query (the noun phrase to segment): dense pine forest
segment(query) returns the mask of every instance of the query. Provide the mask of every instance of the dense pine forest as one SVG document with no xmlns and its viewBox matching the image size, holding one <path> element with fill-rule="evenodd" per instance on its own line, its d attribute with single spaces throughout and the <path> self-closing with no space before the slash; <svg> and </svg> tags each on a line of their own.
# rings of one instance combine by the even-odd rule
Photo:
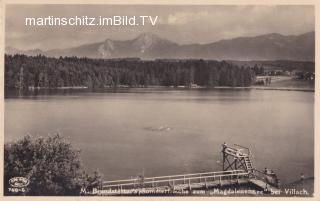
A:
<svg viewBox="0 0 320 201">
<path fill-rule="evenodd" d="M 5 86 L 7 89 L 12 88 L 20 89 L 37 88 L 45 88 L 74 87 L 81 86 L 91 88 L 118 87 L 125 86 L 136 87 L 159 86 L 185 86 L 189 87 L 197 85 L 206 87 L 225 86 L 247 86 L 251 85 L 255 75 L 254 71 L 246 67 L 240 67 L 224 61 L 220 62 L 211 60 L 141 60 L 137 58 L 119 59 L 95 59 L 71 57 L 50 58 L 43 56 L 5 55 Z"/>
</svg>

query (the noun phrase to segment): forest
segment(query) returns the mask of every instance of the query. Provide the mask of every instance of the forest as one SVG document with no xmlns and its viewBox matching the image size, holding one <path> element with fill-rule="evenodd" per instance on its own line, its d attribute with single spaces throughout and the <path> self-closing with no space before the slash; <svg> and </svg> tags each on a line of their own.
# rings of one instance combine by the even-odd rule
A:
<svg viewBox="0 0 320 201">
<path fill-rule="evenodd" d="M 63 87 L 75 87 L 79 86 L 91 88 L 122 87 L 120 86 L 137 87 L 160 86 L 184 86 L 188 87 L 197 86 L 209 87 L 222 86 L 250 86 L 254 80 L 255 75 L 255 71 L 248 67 L 238 66 L 225 61 L 204 60 L 200 59 L 194 60 L 141 60 L 138 58 L 116 59 L 95 59 L 71 57 L 50 58 L 40 55 L 36 56 L 16 55 L 5 55 L 5 89 L 18 89 L 41 88 L 51 89 Z"/>
<path fill-rule="evenodd" d="M 228 60 L 227 62 L 240 66 L 247 66 L 252 67 L 257 66 L 262 67 L 265 71 L 269 71 L 273 69 L 276 69 L 286 71 L 292 71 L 294 70 L 302 72 L 315 72 L 315 63 L 312 61 L 303 61 L 283 60 L 274 60 L 254 61 L 242 61 Z"/>
</svg>

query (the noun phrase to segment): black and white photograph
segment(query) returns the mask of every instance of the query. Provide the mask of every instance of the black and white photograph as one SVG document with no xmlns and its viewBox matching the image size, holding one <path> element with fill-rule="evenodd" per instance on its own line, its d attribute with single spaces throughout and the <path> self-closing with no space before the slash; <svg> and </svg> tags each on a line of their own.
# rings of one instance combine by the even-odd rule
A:
<svg viewBox="0 0 320 201">
<path fill-rule="evenodd" d="M 286 197 L 315 198 L 315 112 L 316 15 L 316 3 L 256 5 L 244 4 L 157 4 L 153 3 L 97 4 L 82 3 L 56 4 L 52 0 L 50 4 L 4 3 L 3 87 L 4 98 L 3 159 L 3 197 L 22 196 L 65 196 L 170 197 Z"/>
</svg>

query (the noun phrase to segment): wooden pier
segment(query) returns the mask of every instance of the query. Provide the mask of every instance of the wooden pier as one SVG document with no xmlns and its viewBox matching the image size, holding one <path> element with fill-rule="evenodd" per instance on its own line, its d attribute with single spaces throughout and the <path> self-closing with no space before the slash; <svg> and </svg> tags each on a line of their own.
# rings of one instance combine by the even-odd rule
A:
<svg viewBox="0 0 320 201">
<path fill-rule="evenodd" d="M 236 145 L 236 148 L 227 146 L 224 142 L 222 146 L 223 166 L 223 171 L 205 172 L 189 174 L 174 175 L 154 177 L 147 177 L 139 176 L 131 179 L 123 180 L 106 181 L 102 183 L 101 189 L 97 191 L 99 195 L 126 195 L 130 192 L 150 192 L 154 193 L 159 192 L 173 192 L 179 190 L 183 191 L 184 190 L 189 191 L 197 189 L 206 190 L 216 188 L 224 188 L 230 186 L 250 186 L 257 190 L 261 190 L 265 193 L 278 190 L 277 185 L 272 178 L 272 177 L 264 172 L 257 170 L 253 167 L 250 149 Z"/>
</svg>

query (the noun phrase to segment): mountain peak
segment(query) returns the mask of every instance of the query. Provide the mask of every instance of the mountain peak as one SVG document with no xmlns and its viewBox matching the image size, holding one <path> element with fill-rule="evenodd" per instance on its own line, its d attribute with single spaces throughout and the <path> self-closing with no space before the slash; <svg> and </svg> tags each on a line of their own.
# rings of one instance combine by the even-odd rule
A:
<svg viewBox="0 0 320 201">
<path fill-rule="evenodd" d="M 144 32 L 146 33 L 143 33 L 137 36 L 139 37 L 136 37 L 136 41 L 138 39 L 150 40 L 151 39 L 160 39 L 159 36 L 158 36 L 155 34 L 148 32 Z"/>
<path fill-rule="evenodd" d="M 271 40 L 279 38 L 285 37 L 287 36 L 284 36 L 278 33 L 268 33 L 270 34 L 265 34 L 254 37 L 254 38 L 258 38 L 256 39 L 261 38 L 262 38 Z"/>
<path fill-rule="evenodd" d="M 269 36 L 273 37 L 284 36 L 278 33 L 268 33 L 270 34 L 265 34 L 264 36 Z M 263 36 L 263 35 L 262 35 L 262 36 Z"/>
<path fill-rule="evenodd" d="M 113 42 L 113 40 L 108 38 L 107 39 L 106 38 L 104 42 L 106 43 Z"/>
<path fill-rule="evenodd" d="M 154 46 L 161 41 L 163 40 L 156 35 L 151 33 L 143 33 L 138 36 L 138 37 L 133 40 L 133 45 L 139 49 L 141 53 L 145 53 L 147 50 L 152 49 L 153 45 Z"/>
</svg>

